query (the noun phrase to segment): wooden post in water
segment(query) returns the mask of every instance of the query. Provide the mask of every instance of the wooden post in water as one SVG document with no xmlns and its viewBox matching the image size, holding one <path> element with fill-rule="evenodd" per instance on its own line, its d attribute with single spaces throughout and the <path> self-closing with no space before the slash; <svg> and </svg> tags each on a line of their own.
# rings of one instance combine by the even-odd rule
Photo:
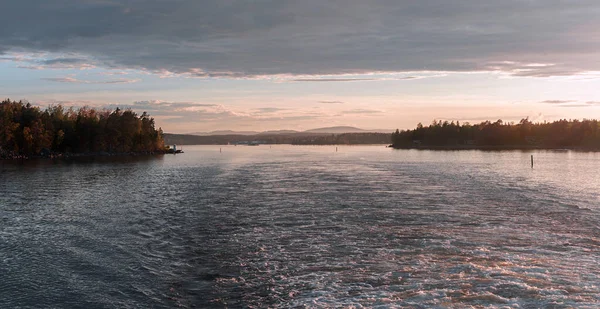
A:
<svg viewBox="0 0 600 309">
<path fill-rule="evenodd" d="M 220 148 L 220 153 L 222 153 L 222 148 Z"/>
<path fill-rule="evenodd" d="M 336 147 L 336 152 L 338 152 L 338 147 Z"/>
<path fill-rule="evenodd" d="M 534 168 L 534 159 L 532 154 L 531 157 L 531 168 Z"/>
</svg>

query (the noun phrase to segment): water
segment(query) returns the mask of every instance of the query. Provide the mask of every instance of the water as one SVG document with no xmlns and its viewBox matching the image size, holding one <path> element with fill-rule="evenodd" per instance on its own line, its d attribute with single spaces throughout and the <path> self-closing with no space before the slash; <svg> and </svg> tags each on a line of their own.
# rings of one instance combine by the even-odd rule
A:
<svg viewBox="0 0 600 309">
<path fill-rule="evenodd" d="M 600 153 L 566 152 L 486 152 L 474 151 L 446 152 L 391 150 L 381 146 L 351 147 L 314 147 L 294 146 L 224 147 L 221 154 L 218 146 L 189 146 L 182 155 L 147 158 L 98 159 L 75 162 L 32 161 L 24 164 L 0 163 L 0 308 L 321 308 L 326 307 L 499 308 L 596 308 L 600 306 Z M 535 155 L 536 167 L 530 168 L 530 154 Z"/>
</svg>

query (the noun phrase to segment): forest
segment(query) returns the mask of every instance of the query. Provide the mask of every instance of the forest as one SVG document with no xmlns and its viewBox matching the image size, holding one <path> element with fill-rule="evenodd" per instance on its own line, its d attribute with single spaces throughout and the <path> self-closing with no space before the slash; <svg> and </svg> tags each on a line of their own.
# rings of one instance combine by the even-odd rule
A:
<svg viewBox="0 0 600 309">
<path fill-rule="evenodd" d="M 600 150 L 600 122 L 596 120 L 560 120 L 552 122 L 546 122 L 534 123 L 526 118 L 517 123 L 506 123 L 501 120 L 494 122 L 487 121 L 476 124 L 442 121 L 434 121 L 430 126 L 424 126 L 419 123 L 415 129 L 401 131 L 397 130 L 392 135 L 392 147 L 396 148 L 465 149 L 478 148 L 501 149 L 569 149 Z"/>
<path fill-rule="evenodd" d="M 161 128 L 156 130 L 154 120 L 145 112 L 139 116 L 131 110 L 122 110 L 117 108 L 113 111 L 96 109 L 88 107 L 74 108 L 66 108 L 60 105 L 50 106 L 43 110 L 26 102 L 6 100 L 0 102 L 0 158 L 20 158 L 34 156 L 59 156 L 66 153 L 112 154 L 117 153 L 159 153 L 165 151 Z"/>
</svg>

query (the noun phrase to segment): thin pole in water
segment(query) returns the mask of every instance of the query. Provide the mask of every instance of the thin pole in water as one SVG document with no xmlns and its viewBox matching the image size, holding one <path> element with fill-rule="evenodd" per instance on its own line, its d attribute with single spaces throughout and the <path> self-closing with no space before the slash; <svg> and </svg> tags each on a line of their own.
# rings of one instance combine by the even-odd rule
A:
<svg viewBox="0 0 600 309">
<path fill-rule="evenodd" d="M 222 148 L 220 148 L 220 153 L 222 153 Z"/>
<path fill-rule="evenodd" d="M 336 152 L 338 152 L 338 147 L 336 147 Z"/>
<path fill-rule="evenodd" d="M 535 167 L 534 166 L 534 159 L 532 154 L 531 156 L 531 168 Z"/>
</svg>

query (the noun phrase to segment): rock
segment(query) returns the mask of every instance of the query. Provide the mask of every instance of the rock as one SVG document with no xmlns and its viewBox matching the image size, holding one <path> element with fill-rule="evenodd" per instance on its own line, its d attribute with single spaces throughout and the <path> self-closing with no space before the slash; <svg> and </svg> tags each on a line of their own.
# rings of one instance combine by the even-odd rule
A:
<svg viewBox="0 0 600 309">
<path fill-rule="evenodd" d="M 52 153 L 51 150 L 50 150 L 46 148 L 42 148 L 40 152 L 40 156 L 47 158 L 52 157 Z"/>
</svg>

